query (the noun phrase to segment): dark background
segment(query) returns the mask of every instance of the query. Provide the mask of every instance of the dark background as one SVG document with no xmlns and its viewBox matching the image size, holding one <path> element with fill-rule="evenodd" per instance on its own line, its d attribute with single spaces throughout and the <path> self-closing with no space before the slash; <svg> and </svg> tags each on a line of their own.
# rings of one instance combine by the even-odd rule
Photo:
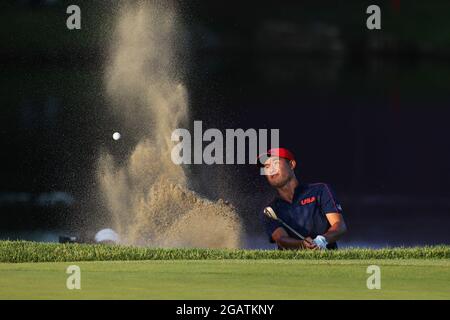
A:
<svg viewBox="0 0 450 320">
<path fill-rule="evenodd" d="M 350 231 L 342 245 L 381 246 L 450 243 L 448 228 L 450 220 L 450 127 L 448 123 L 450 116 L 450 3 L 446 1 L 337 1 L 253 2 L 255 1 L 178 1 L 188 40 L 186 83 L 188 88 L 192 120 L 202 120 L 204 128 L 280 128 L 280 144 L 293 150 L 301 164 L 299 175 L 306 182 L 328 182 L 333 186 L 343 206 Z M 137 141 L 122 139 L 119 146 L 110 137 L 120 127 L 119 122 L 109 111 L 104 94 L 102 79 L 107 45 L 117 1 L 7 1 L 0 4 L 1 122 L 0 238 L 56 241 L 59 234 L 77 234 L 102 227 L 99 217 L 95 172 L 97 159 L 102 149 L 107 149 L 119 159 L 124 159 Z M 189 167 L 193 189 L 211 198 L 225 198 L 238 208 L 246 229 L 248 247 L 268 247 L 258 217 L 260 210 L 273 195 L 256 169 L 250 165 Z M 78 4 L 82 11 L 82 31 L 69 31 L 66 27 L 66 9 L 69 4 Z M 377 3 L 382 9 L 382 30 L 370 31 L 366 29 L 366 7 Z"/>
</svg>

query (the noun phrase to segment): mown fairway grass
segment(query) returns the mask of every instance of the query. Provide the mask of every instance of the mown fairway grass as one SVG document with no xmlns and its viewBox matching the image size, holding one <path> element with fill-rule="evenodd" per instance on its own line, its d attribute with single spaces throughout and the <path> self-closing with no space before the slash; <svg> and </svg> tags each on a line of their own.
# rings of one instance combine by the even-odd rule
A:
<svg viewBox="0 0 450 320">
<path fill-rule="evenodd" d="M 450 270 L 449 247 L 436 247 L 388 250 L 347 250 L 333 253 L 302 254 L 290 252 L 239 250 L 202 250 L 198 249 L 172 250 L 133 248 L 101 246 L 44 244 L 24 242 L 0 242 L 0 299 L 183 299 L 450 299 Z M 81 269 L 81 290 L 70 290 L 66 288 L 67 266 L 77 264 Z M 381 267 L 381 290 L 367 290 L 366 281 L 369 276 L 366 272 L 367 266 L 375 264 Z M 36 262 L 16 263 L 22 261 L 60 261 L 58 262 Z M 125 258 L 132 261 L 120 261 L 120 254 Z M 95 261 L 102 257 L 109 261 Z M 380 258 L 382 252 L 386 257 Z M 42 255 L 39 259 L 39 250 Z"/>
</svg>

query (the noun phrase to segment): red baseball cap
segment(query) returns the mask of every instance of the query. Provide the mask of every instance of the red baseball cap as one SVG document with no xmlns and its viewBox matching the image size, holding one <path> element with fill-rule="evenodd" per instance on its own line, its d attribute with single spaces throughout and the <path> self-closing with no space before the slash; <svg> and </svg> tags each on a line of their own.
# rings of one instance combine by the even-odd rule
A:
<svg viewBox="0 0 450 320">
<path fill-rule="evenodd" d="M 285 148 L 273 148 L 262 154 L 258 156 L 257 161 L 258 166 L 262 166 L 264 165 L 261 161 L 263 157 L 269 158 L 270 157 L 275 156 L 289 160 L 295 160 L 294 154 L 292 152 Z M 265 161 L 267 159 L 263 159 L 265 163 Z"/>
</svg>

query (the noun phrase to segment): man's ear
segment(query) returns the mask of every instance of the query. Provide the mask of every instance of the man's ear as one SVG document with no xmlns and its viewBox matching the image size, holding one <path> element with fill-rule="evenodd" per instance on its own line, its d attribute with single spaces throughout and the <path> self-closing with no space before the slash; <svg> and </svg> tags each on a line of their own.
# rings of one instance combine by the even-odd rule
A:
<svg viewBox="0 0 450 320">
<path fill-rule="evenodd" d="M 290 168 L 293 170 L 296 168 L 297 164 L 295 160 L 291 160 L 290 163 Z"/>
</svg>

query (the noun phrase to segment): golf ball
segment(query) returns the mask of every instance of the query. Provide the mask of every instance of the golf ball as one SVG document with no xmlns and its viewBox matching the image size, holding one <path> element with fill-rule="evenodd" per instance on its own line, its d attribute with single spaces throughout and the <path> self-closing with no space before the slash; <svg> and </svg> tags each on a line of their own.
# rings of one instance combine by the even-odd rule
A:
<svg viewBox="0 0 450 320">
<path fill-rule="evenodd" d="M 121 134 L 118 132 L 113 133 L 113 136 L 112 136 L 115 141 L 116 139 L 116 141 L 120 139 L 121 138 Z"/>
</svg>

